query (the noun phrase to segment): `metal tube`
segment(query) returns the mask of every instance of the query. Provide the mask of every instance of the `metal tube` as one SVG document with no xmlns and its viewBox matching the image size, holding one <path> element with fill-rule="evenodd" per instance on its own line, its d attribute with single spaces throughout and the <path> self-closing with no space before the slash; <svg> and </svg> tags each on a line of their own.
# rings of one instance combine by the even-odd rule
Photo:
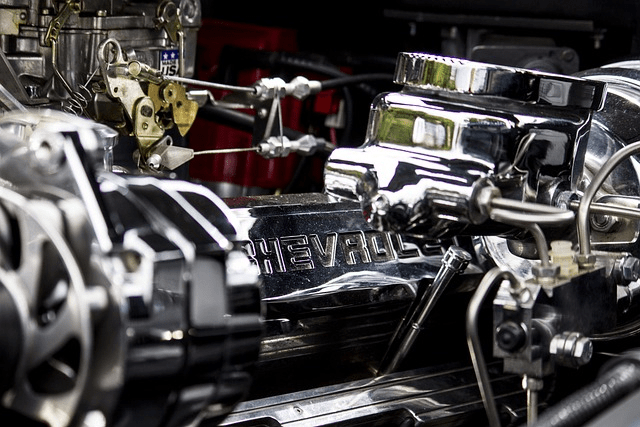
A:
<svg viewBox="0 0 640 427">
<path fill-rule="evenodd" d="M 490 427 L 500 427 L 500 421 L 497 409 L 495 403 L 488 372 L 482 352 L 482 348 L 478 331 L 478 322 L 479 314 L 482 304 L 494 285 L 501 283 L 502 280 L 508 280 L 516 287 L 518 283 L 515 277 L 511 272 L 502 270 L 496 267 L 485 274 L 483 278 L 471 299 L 468 308 L 466 322 L 467 341 L 473 366 L 478 382 L 480 392 L 487 415 Z"/>
<path fill-rule="evenodd" d="M 538 413 L 538 392 L 530 388 L 526 388 L 527 410 L 527 426 L 532 426 L 536 422 Z"/>
<path fill-rule="evenodd" d="M 196 155 L 209 155 L 234 153 L 245 152 L 255 152 L 260 150 L 260 147 L 250 147 L 248 148 L 237 148 L 221 149 L 217 149 L 197 151 L 192 154 Z"/>
<path fill-rule="evenodd" d="M 181 30 L 177 32 L 177 33 L 179 45 L 179 75 L 180 77 L 184 77 L 186 72 L 185 67 L 186 67 L 185 62 L 185 51 L 184 38 L 184 34 L 182 30 Z"/>
<path fill-rule="evenodd" d="M 400 365 L 410 350 L 418 336 L 421 329 L 436 303 L 454 276 L 464 271 L 471 259 L 471 254 L 456 246 L 450 246 L 443 257 L 441 266 L 434 280 L 422 297 L 415 309 L 400 324 L 380 365 L 378 374 L 386 374 L 394 372 Z"/>
<path fill-rule="evenodd" d="M 607 203 L 602 203 L 592 202 L 588 211 L 592 214 L 597 214 L 614 216 L 631 219 L 640 219 L 640 209 L 625 206 L 615 205 Z M 580 205 L 580 201 L 571 201 L 569 207 L 573 210 L 578 210 Z M 638 199 L 638 203 L 640 204 L 640 199 Z"/>
<path fill-rule="evenodd" d="M 534 239 L 542 267 L 549 267 L 550 265 L 549 253 L 546 238 L 537 222 L 529 222 L 530 215 L 526 214 L 524 218 L 522 216 L 510 211 L 501 209 L 492 209 L 490 213 L 491 218 L 496 221 L 526 229 L 531 233 Z M 531 218 L 536 219 L 538 215 L 536 215 Z"/>
<path fill-rule="evenodd" d="M 10 110 L 18 110 L 22 112 L 28 112 L 27 108 L 16 98 L 6 89 L 4 85 L 0 83 L 0 102 L 6 106 Z"/>
<path fill-rule="evenodd" d="M 615 153 L 611 157 L 598 172 L 593 178 L 584 195 L 580 203 L 577 215 L 577 233 L 580 255 L 585 256 L 591 254 L 590 239 L 590 231 L 588 227 L 588 220 L 591 203 L 602 184 L 616 166 L 631 156 L 640 153 L 640 141 L 636 141 L 626 146 Z"/>
<path fill-rule="evenodd" d="M 177 82 L 181 83 L 213 88 L 215 89 L 235 91 L 236 92 L 245 92 L 255 94 L 257 90 L 253 87 L 239 86 L 203 81 L 184 77 L 175 76 L 163 75 L 163 79 Z"/>
<path fill-rule="evenodd" d="M 51 54 L 52 56 L 51 63 L 54 73 L 56 77 L 64 87 L 67 92 L 73 97 L 74 95 L 74 91 L 59 70 L 57 62 L 57 40 L 51 40 Z"/>
<path fill-rule="evenodd" d="M 492 212 L 497 209 L 502 209 L 508 211 L 508 215 L 519 221 L 524 222 L 535 223 L 545 225 L 558 225 L 566 223 L 570 223 L 574 220 L 575 215 L 572 211 L 535 203 L 523 202 L 515 200 L 502 198 L 493 198 L 490 202 L 490 211 Z"/>
</svg>

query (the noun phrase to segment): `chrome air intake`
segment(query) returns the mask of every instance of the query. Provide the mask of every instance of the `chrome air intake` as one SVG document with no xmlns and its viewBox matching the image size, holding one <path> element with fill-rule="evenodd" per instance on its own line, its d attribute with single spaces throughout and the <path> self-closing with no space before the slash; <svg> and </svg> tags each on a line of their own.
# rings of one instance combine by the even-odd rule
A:
<svg viewBox="0 0 640 427">
<path fill-rule="evenodd" d="M 365 144 L 357 149 L 338 149 L 331 155 L 325 170 L 325 192 L 339 200 L 359 200 L 369 222 L 376 228 L 432 237 L 444 237 L 459 234 L 494 234 L 506 230 L 490 221 L 479 199 L 482 188 L 490 187 L 493 194 L 519 202 L 534 202 L 549 204 L 558 190 L 574 188 L 578 177 L 572 175 L 572 163 L 583 156 L 593 111 L 599 109 L 603 103 L 605 84 L 596 81 L 416 53 L 400 53 L 396 67 L 395 82 L 405 85 L 401 92 L 382 94 L 373 102 Z"/>
</svg>

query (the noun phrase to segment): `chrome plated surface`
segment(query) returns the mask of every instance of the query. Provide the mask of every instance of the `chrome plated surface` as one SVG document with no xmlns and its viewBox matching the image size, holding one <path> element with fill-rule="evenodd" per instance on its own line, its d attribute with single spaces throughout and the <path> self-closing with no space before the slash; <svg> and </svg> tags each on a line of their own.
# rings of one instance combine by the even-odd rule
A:
<svg viewBox="0 0 640 427">
<path fill-rule="evenodd" d="M 574 174 L 580 177 L 574 190 L 579 196 L 588 192 L 594 177 L 601 169 L 605 168 L 610 158 L 617 152 L 637 140 L 640 130 L 636 119 L 640 111 L 640 66 L 636 60 L 608 65 L 600 69 L 584 71 L 578 74 L 583 78 L 607 82 L 608 88 L 607 98 L 602 110 L 594 114 L 592 127 L 589 138 L 582 150 L 587 154 L 574 164 Z M 590 244 L 595 250 L 628 251 L 637 254 L 639 229 L 636 221 L 625 220 L 614 215 L 600 216 L 599 221 L 610 221 L 615 222 L 611 229 L 603 230 L 592 226 L 594 219 L 592 215 L 591 223 L 583 226 L 582 231 L 589 234 Z M 628 207 L 638 207 L 632 199 L 640 196 L 640 166 L 636 155 L 622 161 L 611 172 L 600 188 L 596 190 L 594 202 L 609 200 L 613 197 L 622 197 L 626 199 L 624 205 Z M 573 199 L 580 200 L 580 196 Z"/>
<path fill-rule="evenodd" d="M 380 365 L 379 374 L 388 374 L 397 370 L 415 342 L 419 333 L 440 297 L 456 274 L 462 273 L 472 259 L 471 255 L 463 249 L 455 246 L 450 246 L 445 253 L 442 260 L 442 265 L 430 286 L 419 298 L 414 310 L 410 310 L 408 314 L 399 325 L 388 347 L 387 352 Z"/>
<path fill-rule="evenodd" d="M 485 235 L 504 233 L 508 229 L 488 220 L 481 207 L 483 201 L 477 199 L 480 188 L 493 186 L 505 199 L 550 204 L 548 189 L 575 186 L 578 174 L 570 175 L 574 157 L 580 161 L 584 153 L 579 151 L 589 131 L 591 110 L 564 106 L 544 109 L 544 103 L 516 101 L 507 98 L 477 96 L 467 93 L 454 93 L 435 87 L 427 91 L 408 82 L 402 92 L 382 94 L 373 102 L 366 142 L 359 149 L 339 149 L 333 152 L 325 168 L 325 192 L 339 200 L 359 200 L 368 220 L 375 228 L 431 237 L 446 237 L 458 234 Z M 574 83 L 604 91 L 604 83 L 576 79 Z M 432 58 L 435 64 L 456 63 L 452 58 Z M 401 60 L 397 67 L 402 70 L 403 64 Z"/>
<path fill-rule="evenodd" d="M 11 236 L 4 236 L 15 240 L 2 242 L 6 244 L 19 244 L 21 254 L 13 259 L 18 263 L 8 262 L 7 253 L 3 254 L 3 267 L 0 271 L 0 280 L 3 291 L 13 303 L 17 315 L 16 324 L 6 325 L 8 329 L 18 329 L 21 333 L 18 359 L 13 367 L 15 371 L 3 372 L 4 383 L 10 385 L 6 390 L 3 406 L 34 420 L 56 427 L 64 427 L 70 423 L 80 406 L 94 365 L 92 358 L 93 337 L 91 331 L 90 311 L 87 302 L 85 279 L 71 249 L 62 234 L 62 219 L 58 210 L 53 203 L 31 200 L 3 186 L 0 190 L 0 202 L 4 215 L 18 223 Z M 15 342 L 4 345 L 16 346 Z"/>
<path fill-rule="evenodd" d="M 193 84 L 196 80 L 173 76 L 171 85 L 148 89 L 161 81 L 162 73 L 192 74 L 200 12 L 198 0 L 47 2 L 0 0 L 0 57 L 2 101 L 20 112 L 0 117 L 0 279 L 0 406 L 55 427 L 90 425 L 126 427 L 202 425 L 471 425 L 488 424 L 521 423 L 525 390 L 530 422 L 549 399 L 540 378 L 554 375 L 562 367 L 591 367 L 596 346 L 637 336 L 639 258 L 640 166 L 636 157 L 627 155 L 640 134 L 640 61 L 626 61 L 572 77 L 416 53 L 399 54 L 395 81 L 405 86 L 400 92 L 381 94 L 373 101 L 365 143 L 357 149 L 337 148 L 326 165 L 324 194 L 277 195 L 221 200 L 207 186 L 160 175 L 158 166 L 145 170 L 146 176 L 111 173 L 116 132 L 96 122 L 23 107 L 44 102 L 112 124 L 143 139 L 151 155 L 138 157 L 153 167 L 165 147 L 164 120 L 173 119 L 183 137 L 189 127 L 173 113 L 189 97 L 179 82 Z M 297 88 L 279 79 L 250 86 L 222 85 L 278 101 L 286 85 L 303 97 L 309 95 L 308 81 Z M 561 238 L 571 262 L 577 239 L 587 262 L 563 275 L 546 243 Z M 265 127 L 281 128 L 286 109 L 265 98 L 275 108 L 265 113 Z M 288 154 L 290 146 L 266 146 L 271 154 Z M 164 98 L 173 88 L 182 90 L 174 104 Z M 177 49 L 175 63 L 160 56 Z M 500 363 L 486 363 L 489 347 Z M 96 74 L 101 59 L 103 76 Z M 23 91 L 21 80 L 32 84 Z"/>
<path fill-rule="evenodd" d="M 222 418 L 247 391 L 250 381 L 249 368 L 257 359 L 262 328 L 257 272 L 237 243 L 240 225 L 228 208 L 214 193 L 196 184 L 147 176 L 116 175 L 103 169 L 106 147 L 101 125 L 65 113 L 33 111 L 2 116 L 0 126 L 4 130 L 0 147 L 0 206 L 5 224 L 2 263 L 2 294 L 13 302 L 14 324 L 23 341 L 14 375 L 2 371 L 3 407 L 56 427 L 65 427 L 93 412 L 110 424 L 135 425 L 137 411 L 145 410 L 145 423 L 156 425 L 181 426 L 193 421 L 205 404 L 219 400 L 218 415 Z M 9 247 L 22 248 L 15 256 Z"/>
<path fill-rule="evenodd" d="M 411 87 L 430 90 L 441 90 L 474 95 L 493 96 L 519 101 L 563 107 L 572 107 L 592 109 L 596 110 L 601 108 L 604 101 L 604 85 L 595 81 L 587 81 L 574 77 L 557 74 L 541 73 L 526 69 L 509 67 L 420 53 L 401 52 L 398 56 L 394 82 Z"/>
<path fill-rule="evenodd" d="M 415 287 L 418 280 L 435 277 L 442 255 L 442 249 L 426 239 L 409 239 L 395 233 L 375 231 L 365 222 L 357 203 L 348 202 L 334 203 L 326 195 L 310 195 L 282 196 L 278 199 L 260 196 L 226 200 L 240 222 L 248 231 L 245 249 L 253 263 L 258 266 L 263 277 L 262 296 L 269 312 L 289 314 L 318 310 L 340 309 L 368 302 L 383 302 L 386 298 L 397 299 L 412 298 L 415 294 Z"/>
<path fill-rule="evenodd" d="M 271 381 L 292 377 L 292 384 L 304 377 L 309 365 L 313 364 L 326 373 L 323 379 L 332 378 L 339 380 L 346 366 L 350 366 L 352 376 L 370 376 L 370 370 L 378 367 L 397 324 L 416 297 L 419 287 L 432 281 L 438 273 L 443 255 L 442 247 L 429 240 L 405 237 L 395 233 L 375 230 L 366 222 L 357 203 L 349 202 L 334 202 L 322 194 L 247 197 L 226 200 L 248 233 L 244 248 L 253 264 L 259 267 L 261 274 L 261 297 L 265 307 L 266 335 L 263 339 L 259 364 Z M 472 263 L 464 274 L 452 281 L 452 289 L 473 281 L 482 271 Z M 287 387 L 286 382 L 279 387 Z"/>
<path fill-rule="evenodd" d="M 228 426 L 256 426 L 260 425 L 287 426 L 314 426 L 331 425 L 356 419 L 366 424 L 400 425 L 404 422 L 410 425 L 435 425 L 454 426 L 465 422 L 478 423 L 484 416 L 480 415 L 481 401 L 471 368 L 448 365 L 436 370 L 428 369 L 414 370 L 366 380 L 337 384 L 332 386 L 242 403 L 221 425 Z M 513 378 L 492 375 L 491 379 L 498 401 L 505 407 L 514 412 L 521 410 L 525 398 L 519 384 L 512 382 Z M 202 426 L 211 427 L 205 415 Z"/>
</svg>

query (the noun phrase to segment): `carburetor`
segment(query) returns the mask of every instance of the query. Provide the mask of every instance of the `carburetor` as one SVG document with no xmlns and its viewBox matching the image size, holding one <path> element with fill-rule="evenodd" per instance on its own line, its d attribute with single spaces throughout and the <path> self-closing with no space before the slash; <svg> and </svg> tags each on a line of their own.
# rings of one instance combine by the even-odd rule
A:
<svg viewBox="0 0 640 427">
<path fill-rule="evenodd" d="M 198 108 L 197 103 L 187 98 L 184 85 L 163 80 L 170 77 L 183 78 L 194 74 L 197 31 L 201 24 L 201 8 L 198 0 L 164 0 L 155 2 L 55 0 L 37 1 L 20 0 L 3 2 L 0 13 L 0 101 L 7 110 L 22 110 L 30 106 L 43 106 L 90 118 L 118 130 L 121 135 L 133 137 L 137 143 L 139 156 L 147 161 L 149 148 L 165 137 L 168 129 L 176 126 L 181 136 L 185 135 L 193 122 Z M 167 152 L 172 142 L 163 140 L 156 151 Z"/>
<path fill-rule="evenodd" d="M 100 43 L 109 38 L 118 39 L 128 55 L 169 75 L 193 75 L 197 32 L 201 22 L 201 11 L 199 0 L 149 2 L 108 1 L 52 0 L 13 0 L 4 3 L 0 10 L 1 56 L 0 66 L 3 70 L 3 84 L 9 87 L 20 102 L 29 105 L 45 102 L 47 98 L 51 100 L 68 100 L 67 108 L 76 111 L 87 107 L 87 83 L 98 69 L 97 51 Z"/>
</svg>

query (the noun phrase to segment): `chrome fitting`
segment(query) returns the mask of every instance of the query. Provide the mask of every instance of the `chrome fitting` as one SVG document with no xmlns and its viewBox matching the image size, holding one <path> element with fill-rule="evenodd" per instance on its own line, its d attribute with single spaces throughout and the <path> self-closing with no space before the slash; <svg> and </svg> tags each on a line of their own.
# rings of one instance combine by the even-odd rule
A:
<svg viewBox="0 0 640 427">
<path fill-rule="evenodd" d="M 552 264 L 548 266 L 534 265 L 532 268 L 532 274 L 538 279 L 552 279 L 558 277 L 560 273 L 560 266 Z"/>
<path fill-rule="evenodd" d="M 577 368 L 585 365 L 591 360 L 593 353 L 593 345 L 590 339 L 577 332 L 564 332 L 561 334 L 555 335 L 551 340 L 549 348 L 550 353 L 558 364 L 563 366 Z"/>
<path fill-rule="evenodd" d="M 640 277 L 640 259 L 632 256 L 628 256 L 623 259 L 621 263 L 621 267 L 622 278 L 627 281 L 637 281 Z"/>
<path fill-rule="evenodd" d="M 577 254 L 576 256 L 576 260 L 580 268 L 591 268 L 595 266 L 596 260 L 596 256 L 593 254 Z"/>
</svg>

